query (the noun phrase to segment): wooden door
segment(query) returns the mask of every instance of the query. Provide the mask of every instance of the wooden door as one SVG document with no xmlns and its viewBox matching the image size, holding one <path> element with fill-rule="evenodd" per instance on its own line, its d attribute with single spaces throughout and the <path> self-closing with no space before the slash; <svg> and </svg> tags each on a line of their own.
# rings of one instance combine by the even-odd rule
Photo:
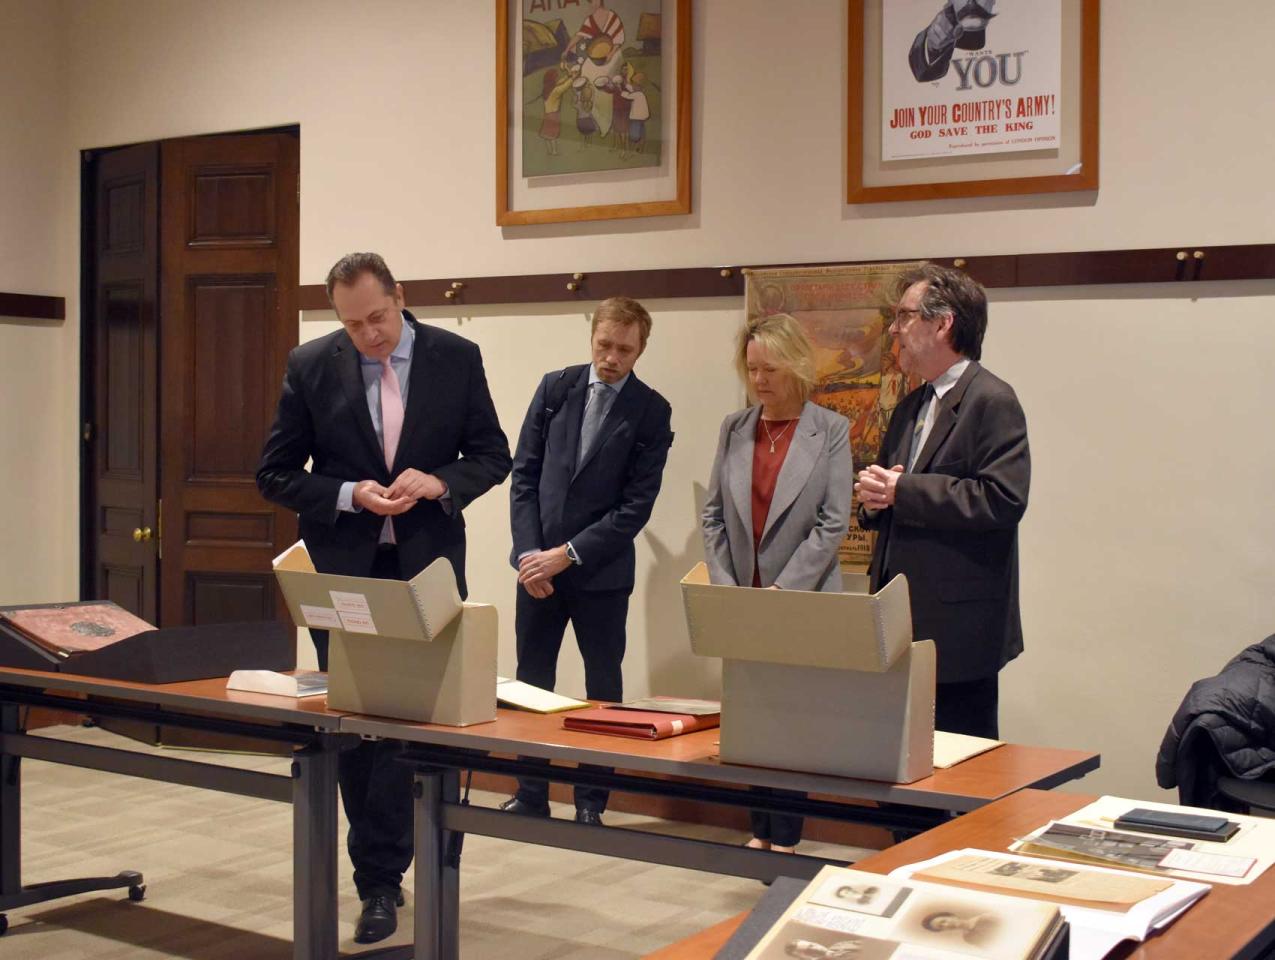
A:
<svg viewBox="0 0 1275 960">
<path fill-rule="evenodd" d="M 255 486 L 255 472 L 277 400 L 287 354 L 297 341 L 299 140 L 293 134 L 279 133 L 188 138 L 161 143 L 161 388 L 159 397 L 162 511 L 160 618 L 162 625 L 215 623 L 288 617 L 271 573 L 271 559 L 295 539 L 295 516 L 264 501 Z"/>
<path fill-rule="evenodd" d="M 154 624 L 157 620 L 157 420 L 156 416 L 159 150 L 153 143 L 103 152 L 90 159 L 91 202 L 86 210 L 86 271 L 93 331 L 86 339 L 85 387 L 92 401 L 85 408 L 92 416 L 83 426 L 84 464 L 87 476 L 83 529 L 91 562 L 84 566 L 85 586 L 92 598 L 110 600 Z"/>
</svg>

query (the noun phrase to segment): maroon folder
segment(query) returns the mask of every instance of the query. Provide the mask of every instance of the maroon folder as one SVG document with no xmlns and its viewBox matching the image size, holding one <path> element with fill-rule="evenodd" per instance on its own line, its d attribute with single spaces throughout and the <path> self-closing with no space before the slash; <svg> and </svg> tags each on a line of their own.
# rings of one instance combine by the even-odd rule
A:
<svg viewBox="0 0 1275 960">
<path fill-rule="evenodd" d="M 601 707 L 574 711 L 563 716 L 563 725 L 565 729 L 640 739 L 659 740 L 702 729 L 714 728 L 720 726 L 720 714 L 696 715 L 634 710 L 611 707 Z"/>
</svg>

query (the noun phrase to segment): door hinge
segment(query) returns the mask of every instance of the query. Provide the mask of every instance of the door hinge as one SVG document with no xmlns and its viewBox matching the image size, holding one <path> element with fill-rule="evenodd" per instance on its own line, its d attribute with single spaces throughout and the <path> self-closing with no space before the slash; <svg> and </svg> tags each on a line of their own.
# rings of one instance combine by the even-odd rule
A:
<svg viewBox="0 0 1275 960">
<path fill-rule="evenodd" d="M 163 544 L 163 501 L 161 497 L 157 502 L 156 520 L 157 536 L 157 559 L 162 560 Z"/>
<path fill-rule="evenodd" d="M 85 421 L 82 426 L 82 440 L 87 443 L 92 441 L 94 433 L 94 426 L 92 422 Z"/>
</svg>

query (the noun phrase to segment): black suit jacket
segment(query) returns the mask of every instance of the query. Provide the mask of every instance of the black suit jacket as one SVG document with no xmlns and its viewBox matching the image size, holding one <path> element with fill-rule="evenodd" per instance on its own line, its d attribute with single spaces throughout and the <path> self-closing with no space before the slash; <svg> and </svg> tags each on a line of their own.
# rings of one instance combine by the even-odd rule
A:
<svg viewBox="0 0 1275 960">
<path fill-rule="evenodd" d="M 582 561 L 557 575 L 555 583 L 582 590 L 633 590 L 635 563 L 634 538 L 647 522 L 660 489 L 662 474 L 673 438 L 670 427 L 671 409 L 667 401 L 633 374 L 616 397 L 600 429 L 599 438 L 581 464 L 576 462 L 589 376 L 589 364 L 547 373 L 535 392 L 521 430 L 514 459 L 511 487 L 512 564 L 524 552 L 555 547 L 570 540 Z"/>
<path fill-rule="evenodd" d="M 509 474 L 510 462 L 507 439 L 501 429 L 488 388 L 478 346 L 457 335 L 420 323 L 403 311 L 415 334 L 404 423 L 393 469 L 388 469 L 368 409 L 358 352 L 343 329 L 300 346 L 290 352 L 275 422 L 267 439 L 256 479 L 264 497 L 299 513 L 301 534 L 318 571 L 366 577 L 370 573 L 384 518 L 369 512 L 337 512 L 336 501 L 342 482 L 372 479 L 386 486 L 409 466 L 438 476 L 450 490 L 450 514 L 440 501 L 424 501 L 393 519 L 402 573 L 411 578 L 440 555 L 452 561 L 462 597 L 466 595 L 463 508 Z"/>
<path fill-rule="evenodd" d="M 1019 602 L 1017 528 L 1027 506 L 1030 477 L 1030 459 L 1024 413 L 1012 388 L 973 361 L 941 402 L 931 432 L 911 472 L 899 477 L 894 507 L 873 513 L 860 507 L 860 525 L 879 531 L 869 571 L 874 592 L 894 574 L 908 577 L 915 639 L 934 639 L 937 645 L 939 682 L 962 682 L 991 676 L 1023 650 Z M 881 447 L 880 466 L 904 465 L 923 390 L 915 390 L 895 410 Z"/>
</svg>

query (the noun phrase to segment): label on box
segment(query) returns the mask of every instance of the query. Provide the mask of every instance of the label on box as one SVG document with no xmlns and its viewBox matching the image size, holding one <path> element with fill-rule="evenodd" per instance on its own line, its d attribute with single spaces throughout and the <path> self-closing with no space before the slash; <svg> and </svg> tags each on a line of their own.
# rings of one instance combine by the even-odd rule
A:
<svg viewBox="0 0 1275 960">
<path fill-rule="evenodd" d="M 342 623 L 336 610 L 331 608 L 304 604 L 300 604 L 300 610 L 306 626 L 311 627 L 329 629 L 342 629 Z"/>
<path fill-rule="evenodd" d="M 376 634 L 377 630 L 372 618 L 369 614 L 342 612 L 339 613 L 342 628 L 347 632 L 353 633 Z"/>
<path fill-rule="evenodd" d="M 337 591 L 329 591 L 335 610 L 342 614 L 360 614 L 370 617 L 370 608 L 365 594 L 358 593 Z"/>
</svg>

